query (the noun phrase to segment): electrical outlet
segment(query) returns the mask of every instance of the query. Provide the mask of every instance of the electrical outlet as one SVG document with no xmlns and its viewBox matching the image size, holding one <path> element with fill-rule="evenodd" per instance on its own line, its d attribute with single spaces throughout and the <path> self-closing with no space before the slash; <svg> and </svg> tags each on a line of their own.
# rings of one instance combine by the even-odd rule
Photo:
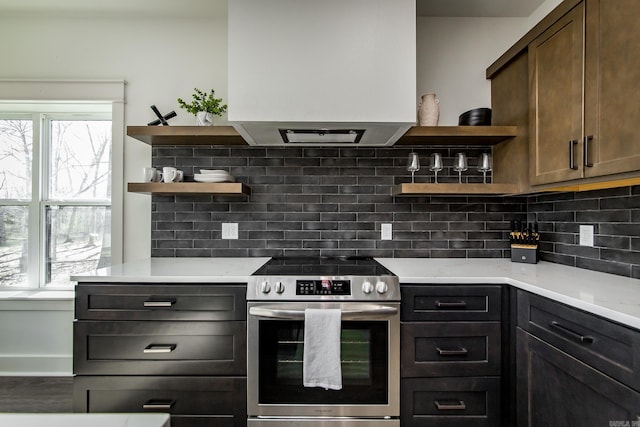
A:
<svg viewBox="0 0 640 427">
<path fill-rule="evenodd" d="M 222 223 L 222 239 L 238 239 L 238 224 L 236 223 Z"/>
<path fill-rule="evenodd" d="M 392 224 L 384 223 L 386 224 L 381 224 L 381 240 L 392 240 Z"/>
<path fill-rule="evenodd" d="M 594 225 L 579 225 L 579 244 L 582 246 L 587 246 L 594 247 Z"/>
</svg>

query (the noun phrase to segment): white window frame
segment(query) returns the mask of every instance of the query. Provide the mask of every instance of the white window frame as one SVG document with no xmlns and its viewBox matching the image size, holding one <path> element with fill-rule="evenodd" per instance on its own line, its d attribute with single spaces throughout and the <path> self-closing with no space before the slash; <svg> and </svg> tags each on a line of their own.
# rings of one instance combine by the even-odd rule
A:
<svg viewBox="0 0 640 427">
<path fill-rule="evenodd" d="M 124 163 L 123 159 L 124 145 L 124 81 L 114 80 L 0 80 L 0 102 L 12 102 L 21 103 L 32 102 L 55 103 L 111 103 L 112 138 L 111 191 L 111 265 L 121 263 L 123 258 L 123 215 L 124 193 Z M 38 233 L 39 241 L 43 242 L 45 230 L 41 226 L 45 223 L 38 218 L 44 218 L 46 206 L 57 204 L 52 199 L 41 199 L 40 203 L 29 203 L 29 240 L 33 242 L 31 233 Z M 45 273 L 39 264 L 38 268 L 30 269 L 28 284 L 37 283 L 37 287 L 28 287 L 34 290 L 68 290 L 68 287 L 46 287 L 44 281 Z M 30 245 L 29 259 L 41 263 L 44 247 L 40 245 Z M 34 188 L 42 182 L 40 174 L 42 168 L 34 164 L 32 199 L 42 190 Z M 32 115 L 34 126 L 34 139 L 41 134 L 43 122 L 40 115 L 38 119 Z M 34 160 L 45 161 L 43 153 L 37 152 L 40 144 L 34 144 Z M 38 215 L 30 215 L 34 205 L 39 210 Z M 62 117 L 52 113 L 49 117 L 56 119 Z M 74 202 L 63 202 L 60 204 L 69 205 Z M 4 290 L 16 290 L 15 286 Z M 91 203 L 81 202 L 82 205 L 91 205 Z"/>
</svg>

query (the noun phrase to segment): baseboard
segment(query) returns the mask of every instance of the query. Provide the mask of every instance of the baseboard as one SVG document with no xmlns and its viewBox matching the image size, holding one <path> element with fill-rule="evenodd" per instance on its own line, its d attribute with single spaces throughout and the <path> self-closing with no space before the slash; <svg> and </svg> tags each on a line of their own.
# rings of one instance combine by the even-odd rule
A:
<svg viewBox="0 0 640 427">
<path fill-rule="evenodd" d="M 53 355 L 47 356 L 37 355 L 0 355 L 0 376 L 73 376 L 73 369 L 72 356 L 62 355 Z"/>
</svg>

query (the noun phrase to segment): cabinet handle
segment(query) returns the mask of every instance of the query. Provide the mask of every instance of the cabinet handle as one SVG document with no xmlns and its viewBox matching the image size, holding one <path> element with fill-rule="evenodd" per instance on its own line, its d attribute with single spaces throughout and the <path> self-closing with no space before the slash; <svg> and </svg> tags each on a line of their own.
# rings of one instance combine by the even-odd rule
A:
<svg viewBox="0 0 640 427">
<path fill-rule="evenodd" d="M 175 299 L 170 299 L 168 300 L 163 300 L 159 301 L 155 300 L 148 300 L 143 302 L 143 306 L 146 307 L 158 308 L 165 307 L 171 307 L 178 301 Z"/>
<path fill-rule="evenodd" d="M 570 140 L 569 143 L 569 168 L 573 170 L 578 170 L 578 166 L 575 163 L 575 158 L 574 151 L 575 151 L 574 147 L 578 144 L 578 140 Z"/>
<path fill-rule="evenodd" d="M 437 409 L 440 410 L 462 410 L 466 409 L 466 405 L 465 405 L 464 401 L 460 400 L 455 401 L 457 400 L 441 401 L 435 400 L 434 403 Z"/>
<path fill-rule="evenodd" d="M 152 410 L 168 410 L 172 408 L 176 402 L 175 400 L 159 400 L 151 399 L 144 403 L 142 406 L 143 409 Z"/>
<path fill-rule="evenodd" d="M 466 308 L 467 304 L 465 301 L 456 301 L 448 302 L 436 301 L 435 304 L 437 308 L 462 309 Z"/>
<path fill-rule="evenodd" d="M 589 344 L 594 343 L 594 338 L 591 336 L 584 335 L 574 331 L 560 324 L 556 321 L 552 321 L 549 326 L 553 328 L 582 343 Z"/>
<path fill-rule="evenodd" d="M 144 348 L 143 353 L 149 354 L 150 353 L 170 353 L 176 349 L 177 345 L 178 344 L 151 344 Z"/>
<path fill-rule="evenodd" d="M 593 140 L 593 135 L 588 135 L 590 136 L 585 136 L 583 140 L 583 144 L 584 148 L 583 147 L 584 153 L 584 163 L 585 167 L 593 167 L 593 162 L 590 162 L 589 159 L 588 148 L 589 150 L 589 142 Z"/>
<path fill-rule="evenodd" d="M 468 350 L 466 348 L 462 347 L 461 347 L 457 349 L 443 349 L 439 347 L 435 347 L 437 351 L 440 356 L 465 356 L 468 354 Z"/>
</svg>

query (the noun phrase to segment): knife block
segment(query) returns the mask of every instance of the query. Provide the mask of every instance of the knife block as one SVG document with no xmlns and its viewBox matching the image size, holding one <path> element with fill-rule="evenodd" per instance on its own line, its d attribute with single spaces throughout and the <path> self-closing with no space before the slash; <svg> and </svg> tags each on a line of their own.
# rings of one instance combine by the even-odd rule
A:
<svg viewBox="0 0 640 427">
<path fill-rule="evenodd" d="M 514 262 L 534 264 L 538 263 L 538 245 L 511 244 L 511 261 Z"/>
</svg>

